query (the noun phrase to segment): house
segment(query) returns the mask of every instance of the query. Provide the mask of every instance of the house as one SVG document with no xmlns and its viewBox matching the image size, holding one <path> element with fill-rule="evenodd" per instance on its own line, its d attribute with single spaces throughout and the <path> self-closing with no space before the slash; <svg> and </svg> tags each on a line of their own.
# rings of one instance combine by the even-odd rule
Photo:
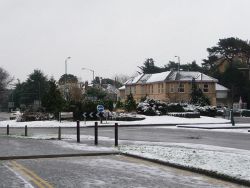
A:
<svg viewBox="0 0 250 188">
<path fill-rule="evenodd" d="M 231 103 L 228 97 L 228 95 L 229 89 L 217 83 L 216 84 L 215 86 L 216 90 L 216 96 L 217 106 L 221 106 L 222 107 L 226 106 L 230 106 Z"/>
<path fill-rule="evenodd" d="M 146 97 L 166 102 L 190 102 L 190 96 L 192 88 L 192 84 L 193 78 L 198 87 L 202 89 L 203 93 L 208 97 L 212 105 L 216 105 L 216 90 L 215 86 L 218 81 L 217 79 L 211 77 L 199 72 L 179 71 L 167 71 L 162 73 L 150 74 L 142 74 L 130 79 L 124 83 L 125 88 L 123 87 L 119 89 L 119 97 L 122 102 L 124 102 L 125 98 L 128 94 L 132 93 L 136 102 L 140 102 L 143 97 Z"/>
</svg>

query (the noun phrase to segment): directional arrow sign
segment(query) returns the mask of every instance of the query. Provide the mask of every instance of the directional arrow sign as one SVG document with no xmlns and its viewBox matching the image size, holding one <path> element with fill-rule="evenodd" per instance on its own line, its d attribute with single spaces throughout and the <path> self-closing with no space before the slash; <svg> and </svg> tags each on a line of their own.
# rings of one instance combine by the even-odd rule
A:
<svg viewBox="0 0 250 188">
<path fill-rule="evenodd" d="M 93 112 L 92 111 L 89 115 L 92 119 L 94 116 L 93 117 Z"/>
<path fill-rule="evenodd" d="M 100 113 L 99 111 L 96 115 L 96 117 L 98 117 L 99 119 L 100 115 Z"/>
<path fill-rule="evenodd" d="M 103 115 L 105 114 L 102 112 L 98 112 L 97 114 L 96 112 L 96 117 L 100 118 L 101 117 L 105 117 Z"/>
<path fill-rule="evenodd" d="M 83 114 L 84 119 L 85 118 L 87 117 L 87 113 L 85 111 Z"/>
</svg>

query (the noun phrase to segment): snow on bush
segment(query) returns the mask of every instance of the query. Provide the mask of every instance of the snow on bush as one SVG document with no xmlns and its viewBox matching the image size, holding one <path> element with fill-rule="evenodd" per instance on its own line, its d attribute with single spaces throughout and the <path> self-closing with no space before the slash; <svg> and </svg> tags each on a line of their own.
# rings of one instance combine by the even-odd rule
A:
<svg viewBox="0 0 250 188">
<path fill-rule="evenodd" d="M 217 112 L 216 107 L 210 106 L 198 106 L 185 103 L 167 103 L 158 101 L 151 99 L 147 99 L 144 101 L 139 103 L 137 107 L 137 113 L 149 116 L 162 115 L 164 115 L 175 112 L 178 112 L 178 116 L 180 116 L 186 117 L 186 112 L 193 112 L 194 116 L 197 117 L 198 117 L 198 113 L 199 114 L 203 116 L 208 116 L 212 117 L 216 116 Z M 188 113 L 188 117 L 192 117 L 192 114 Z M 180 112 L 182 112 L 181 115 L 180 114 Z"/>
</svg>

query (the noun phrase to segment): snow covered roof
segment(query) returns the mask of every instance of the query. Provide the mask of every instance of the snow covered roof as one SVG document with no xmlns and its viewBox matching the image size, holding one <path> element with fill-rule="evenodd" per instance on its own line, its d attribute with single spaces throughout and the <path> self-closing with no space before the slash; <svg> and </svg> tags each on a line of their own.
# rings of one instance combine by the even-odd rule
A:
<svg viewBox="0 0 250 188">
<path fill-rule="evenodd" d="M 209 76 L 199 72 L 187 71 L 173 71 L 169 76 L 169 81 L 192 81 L 193 77 L 195 80 L 196 81 L 200 81 L 213 82 L 217 82 L 218 80 Z"/>
<path fill-rule="evenodd" d="M 125 90 L 125 85 L 121 87 L 117 90 Z"/>
<path fill-rule="evenodd" d="M 129 85 L 136 84 L 140 79 L 143 75 L 139 75 L 135 77 L 133 77 L 131 78 L 124 83 L 124 85 Z"/>
<path fill-rule="evenodd" d="M 144 84 L 147 83 L 161 82 L 165 81 L 171 72 L 172 71 L 166 71 L 166 72 L 151 74 L 145 74 L 137 76 L 138 77 L 131 78 L 123 84 L 127 85 L 130 85 L 138 83 Z"/>
<path fill-rule="evenodd" d="M 166 71 L 166 72 L 151 74 L 145 74 L 137 76 L 138 77 L 131 78 L 123 84 L 128 85 L 132 85 L 137 83 L 139 84 L 143 84 L 159 82 L 170 81 L 192 81 L 194 77 L 195 81 L 212 82 L 218 82 L 218 80 L 209 76 L 199 72 L 189 71 Z"/>
<path fill-rule="evenodd" d="M 167 72 L 157 73 L 155 74 L 151 74 L 151 75 L 146 82 L 147 83 L 161 82 L 165 81 L 171 72 L 172 71 L 168 71 Z"/>
<path fill-rule="evenodd" d="M 229 89 L 217 83 L 216 82 L 216 86 L 215 84 L 216 91 L 228 91 Z"/>
</svg>

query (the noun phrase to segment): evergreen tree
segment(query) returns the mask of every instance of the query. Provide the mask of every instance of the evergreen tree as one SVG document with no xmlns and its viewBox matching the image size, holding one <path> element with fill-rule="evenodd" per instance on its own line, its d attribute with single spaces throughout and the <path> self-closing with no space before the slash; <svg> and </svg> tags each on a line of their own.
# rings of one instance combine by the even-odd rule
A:
<svg viewBox="0 0 250 188">
<path fill-rule="evenodd" d="M 48 81 L 49 87 L 47 94 L 43 96 L 42 103 L 44 107 L 45 107 L 47 112 L 54 113 L 56 116 L 58 113 L 58 112 L 62 111 L 62 110 L 64 106 L 65 102 L 61 93 L 57 87 L 55 80 L 52 79 Z"/>
<path fill-rule="evenodd" d="M 194 78 L 192 80 L 192 87 L 191 98 L 190 103 L 192 104 L 196 104 L 201 106 L 210 105 L 210 101 L 209 101 L 208 97 L 206 97 L 200 88 L 198 88 Z"/>
<path fill-rule="evenodd" d="M 7 108 L 8 96 L 9 93 L 7 87 L 13 80 L 12 76 L 11 78 L 8 72 L 2 68 L 0 66 L 0 106 L 6 106 Z"/>
<path fill-rule="evenodd" d="M 126 98 L 125 105 L 124 106 L 126 111 L 130 112 L 136 110 L 136 102 L 133 97 L 133 95 L 131 92 L 128 96 L 127 94 L 127 100 Z"/>
<path fill-rule="evenodd" d="M 164 68 L 162 68 L 155 66 L 154 62 L 156 62 L 151 58 L 147 58 L 143 65 L 144 66 L 138 66 L 138 68 L 140 68 L 142 72 L 142 73 L 146 74 L 150 74 L 159 73 L 164 71 Z"/>
<path fill-rule="evenodd" d="M 29 105 L 34 103 L 34 100 L 38 100 L 40 101 L 48 91 L 48 81 L 47 76 L 44 75 L 42 71 L 38 70 L 34 70 L 34 72 L 30 74 L 26 81 L 22 83 L 18 83 L 13 93 L 14 99 L 15 104 L 19 105 L 22 104 Z"/>
</svg>

